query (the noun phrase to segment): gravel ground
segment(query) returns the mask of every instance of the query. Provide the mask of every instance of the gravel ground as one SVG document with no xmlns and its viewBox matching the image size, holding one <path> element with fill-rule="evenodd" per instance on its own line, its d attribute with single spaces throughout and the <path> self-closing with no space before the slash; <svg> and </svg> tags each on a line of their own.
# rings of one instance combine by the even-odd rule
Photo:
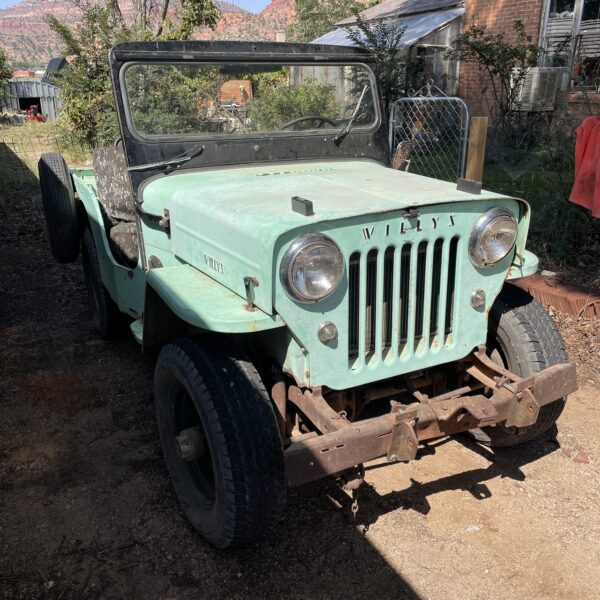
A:
<svg viewBox="0 0 600 600">
<path fill-rule="evenodd" d="M 357 520 L 351 518 L 349 498 L 329 482 L 290 493 L 286 517 L 270 538 L 242 551 L 221 552 L 208 547 L 188 526 L 171 491 L 159 446 L 150 394 L 154 357 L 141 355 L 134 341 L 106 344 L 91 329 L 79 264 L 59 267 L 49 257 L 36 192 L 9 195 L 0 190 L 0 330 L 4 339 L 0 358 L 0 598 L 110 599 L 263 598 L 344 598 L 477 599 L 600 598 L 600 492 L 599 323 L 556 314 L 570 351 L 580 368 L 580 391 L 571 397 L 559 423 L 557 439 L 495 454 L 465 439 L 442 439 L 423 447 L 419 460 L 407 465 L 369 465 Z"/>
</svg>

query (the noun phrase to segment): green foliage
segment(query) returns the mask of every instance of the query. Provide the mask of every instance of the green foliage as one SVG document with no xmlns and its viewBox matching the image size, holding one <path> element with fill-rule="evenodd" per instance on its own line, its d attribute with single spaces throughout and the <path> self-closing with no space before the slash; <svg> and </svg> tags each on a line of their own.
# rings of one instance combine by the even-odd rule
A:
<svg viewBox="0 0 600 600">
<path fill-rule="evenodd" d="M 160 39 L 183 40 L 189 38 L 198 26 L 207 26 L 213 29 L 216 27 L 221 15 L 218 7 L 212 0 L 182 0 L 182 8 L 179 25 L 165 19 L 159 31 L 159 35 Z"/>
<path fill-rule="evenodd" d="M 196 27 L 203 25 L 215 28 L 220 13 L 212 0 L 181 0 L 168 17 L 170 0 L 163 0 L 158 15 L 147 2 L 133 3 L 136 9 L 133 24 L 126 23 L 117 0 L 109 0 L 105 3 L 86 3 L 79 5 L 83 14 L 81 22 L 75 30 L 52 15 L 47 15 L 46 20 L 51 29 L 60 39 L 64 47 L 63 55 L 74 57 L 69 67 L 62 73 L 61 92 L 63 103 L 61 120 L 72 133 L 93 146 L 111 144 L 120 135 L 109 70 L 108 55 L 111 48 L 117 43 L 130 40 L 147 41 L 155 39 L 187 39 Z"/>
<path fill-rule="evenodd" d="M 299 117 L 309 115 L 318 115 L 336 120 L 341 110 L 336 100 L 333 86 L 319 83 L 313 79 L 307 79 L 301 83 L 290 87 L 287 81 L 278 81 L 274 83 L 268 80 L 258 81 L 258 96 L 250 106 L 250 117 L 253 123 L 259 131 L 274 131 L 287 122 Z M 307 126 L 315 127 L 315 122 L 307 122 Z"/>
<path fill-rule="evenodd" d="M 205 111 L 201 110 L 202 105 L 213 103 L 218 96 L 220 88 L 224 81 L 223 77 L 219 75 L 218 69 L 209 67 L 200 69 L 197 65 L 168 66 L 156 65 L 134 65 L 128 69 L 125 76 L 130 108 L 135 128 L 141 133 L 149 135 L 170 134 L 184 134 L 211 131 L 216 125 L 205 116 Z"/>
<path fill-rule="evenodd" d="M 7 58 L 5 52 L 0 48 L 0 98 L 3 98 L 6 94 L 4 87 L 9 80 L 11 76 L 11 71 L 7 65 Z"/>
<path fill-rule="evenodd" d="M 394 22 L 367 22 L 358 14 L 355 26 L 346 27 L 347 35 L 356 45 L 369 51 L 374 55 L 377 65 L 377 75 L 381 88 L 386 109 L 398 98 L 406 94 L 408 65 L 407 59 L 399 54 L 401 43 L 405 28 Z"/>
<path fill-rule="evenodd" d="M 481 96 L 486 99 L 490 93 L 494 105 L 490 107 L 493 116 L 502 120 L 513 111 L 520 87 L 526 76 L 528 69 L 537 65 L 541 48 L 533 42 L 533 37 L 527 34 L 522 21 L 514 21 L 514 42 L 508 41 L 504 33 L 490 33 L 485 26 L 472 25 L 454 40 L 451 48 L 446 55 L 446 59 L 457 60 L 478 65 L 480 72 L 485 76 L 481 78 Z"/>
<path fill-rule="evenodd" d="M 489 189 L 527 200 L 533 209 L 528 242 L 529 248 L 542 258 L 543 266 L 552 270 L 561 269 L 566 266 L 577 267 L 579 260 L 587 255 L 596 256 L 600 247 L 600 220 L 592 218 L 588 212 L 568 201 L 574 181 L 575 166 L 574 162 L 575 142 L 572 132 L 573 124 L 568 117 L 564 120 L 559 118 L 539 120 L 530 133 L 531 141 L 527 149 L 515 152 L 513 147 L 495 148 L 493 152 L 489 152 L 484 173 L 484 186 Z M 598 283 L 600 274 L 590 274 L 589 283 Z"/>
<path fill-rule="evenodd" d="M 325 34 L 334 28 L 335 23 L 356 14 L 371 5 L 376 3 L 376 1 L 365 3 L 358 0 L 296 0 L 296 10 L 297 16 L 296 21 L 286 32 L 289 40 L 301 42 L 309 42 Z"/>
</svg>

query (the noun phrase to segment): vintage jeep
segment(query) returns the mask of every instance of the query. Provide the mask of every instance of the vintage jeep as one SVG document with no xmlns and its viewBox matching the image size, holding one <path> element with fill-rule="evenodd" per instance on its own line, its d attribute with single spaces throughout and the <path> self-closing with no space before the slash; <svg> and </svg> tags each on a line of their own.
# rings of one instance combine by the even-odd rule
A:
<svg viewBox="0 0 600 600">
<path fill-rule="evenodd" d="M 554 323 L 538 303 L 509 281 L 535 272 L 539 261 L 525 249 L 530 212 L 526 202 L 482 190 L 471 182 L 448 183 L 392 169 L 388 125 L 377 84 L 375 59 L 361 50 L 313 45 L 214 42 L 121 43 L 110 52 L 110 63 L 121 133 L 116 145 L 96 150 L 93 169 L 69 169 L 58 154 L 44 154 L 39 163 L 42 197 L 53 255 L 60 262 L 74 262 L 81 251 L 93 318 L 102 336 L 117 336 L 127 315 L 132 333 L 144 351 L 159 349 L 154 385 L 158 430 L 174 489 L 191 524 L 211 543 L 222 548 L 244 543 L 271 530 L 283 514 L 287 488 L 336 474 L 352 490 L 362 479 L 362 463 L 382 456 L 393 462 L 416 459 L 419 441 L 465 431 L 493 447 L 527 442 L 551 429 L 577 382 Z"/>
</svg>

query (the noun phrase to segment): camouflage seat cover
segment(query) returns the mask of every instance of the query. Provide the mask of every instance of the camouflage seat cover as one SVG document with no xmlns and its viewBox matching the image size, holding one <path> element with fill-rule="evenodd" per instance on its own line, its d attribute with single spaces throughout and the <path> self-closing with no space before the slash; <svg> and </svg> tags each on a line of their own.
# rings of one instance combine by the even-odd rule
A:
<svg viewBox="0 0 600 600">
<path fill-rule="evenodd" d="M 138 263 L 138 245 L 137 224 L 130 222 L 120 222 L 110 227 L 109 238 L 109 244 L 113 253 L 115 260 L 125 266 L 132 268 Z"/>
<path fill-rule="evenodd" d="M 101 147 L 94 151 L 93 161 L 98 195 L 100 201 L 111 221 L 135 221 L 135 209 L 129 179 L 127 173 L 127 164 L 122 146 Z"/>
<path fill-rule="evenodd" d="M 109 243 L 115 259 L 124 266 L 133 267 L 137 264 L 138 254 L 138 245 L 135 209 L 129 179 L 127 175 L 127 164 L 122 146 L 110 146 L 96 149 L 93 158 L 98 196 L 106 218 L 106 223 L 109 234 Z"/>
</svg>

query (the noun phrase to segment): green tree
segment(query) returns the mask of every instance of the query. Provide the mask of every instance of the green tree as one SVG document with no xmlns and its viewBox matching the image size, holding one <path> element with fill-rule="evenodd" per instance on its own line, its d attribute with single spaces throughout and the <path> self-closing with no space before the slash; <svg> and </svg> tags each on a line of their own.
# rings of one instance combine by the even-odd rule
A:
<svg viewBox="0 0 600 600">
<path fill-rule="evenodd" d="M 7 93 L 4 87 L 11 77 L 12 73 L 7 64 L 7 60 L 6 53 L 0 48 L 0 98 L 6 97 Z"/>
<path fill-rule="evenodd" d="M 335 28 L 335 23 L 358 13 L 377 1 L 363 2 L 359 0 L 296 0 L 296 21 L 288 29 L 286 33 L 290 40 L 300 42 L 309 42 L 321 36 Z"/>
<path fill-rule="evenodd" d="M 257 97 L 250 106 L 250 118 L 259 131 L 275 131 L 287 122 L 300 117 L 310 115 L 317 115 L 337 120 L 341 111 L 336 99 L 333 86 L 319 83 L 312 79 L 308 79 L 299 84 L 290 86 L 286 80 L 273 83 L 267 80 L 259 81 Z M 315 121 L 307 121 L 304 127 L 315 127 Z M 303 126 L 299 124 L 296 128 Z"/>
<path fill-rule="evenodd" d="M 117 43 L 130 40 L 148 41 L 153 40 L 188 39 L 196 28 L 201 26 L 216 27 L 220 14 L 213 0 L 176 0 L 163 0 L 157 5 L 146 0 L 135 0 L 133 15 L 130 23 L 125 19 L 118 0 L 109 0 L 105 3 L 86 2 L 78 4 L 83 18 L 75 31 L 50 13 L 46 19 L 50 27 L 63 43 L 63 55 L 73 57 L 71 64 L 62 74 L 61 93 L 63 104 L 61 119 L 72 133 L 93 146 L 113 143 L 119 132 L 109 70 L 108 57 L 109 50 Z"/>
<path fill-rule="evenodd" d="M 476 64 L 481 74 L 481 94 L 484 99 L 491 97 L 492 104 L 490 107 L 492 116 L 497 118 L 500 126 L 515 108 L 517 98 L 529 68 L 537 66 L 541 50 L 534 42 L 532 36 L 527 34 L 522 21 L 514 21 L 514 41 L 507 40 L 504 33 L 490 33 L 485 26 L 472 25 L 454 40 L 446 58 Z"/>
<path fill-rule="evenodd" d="M 407 77 L 408 69 L 408 61 L 406 57 L 400 54 L 401 43 L 405 30 L 398 22 L 367 22 L 358 14 L 355 25 L 345 27 L 348 37 L 359 47 L 366 49 L 374 55 L 377 66 L 377 75 L 381 88 L 384 102 L 386 109 L 398 98 L 405 95 L 408 85 Z"/>
</svg>

